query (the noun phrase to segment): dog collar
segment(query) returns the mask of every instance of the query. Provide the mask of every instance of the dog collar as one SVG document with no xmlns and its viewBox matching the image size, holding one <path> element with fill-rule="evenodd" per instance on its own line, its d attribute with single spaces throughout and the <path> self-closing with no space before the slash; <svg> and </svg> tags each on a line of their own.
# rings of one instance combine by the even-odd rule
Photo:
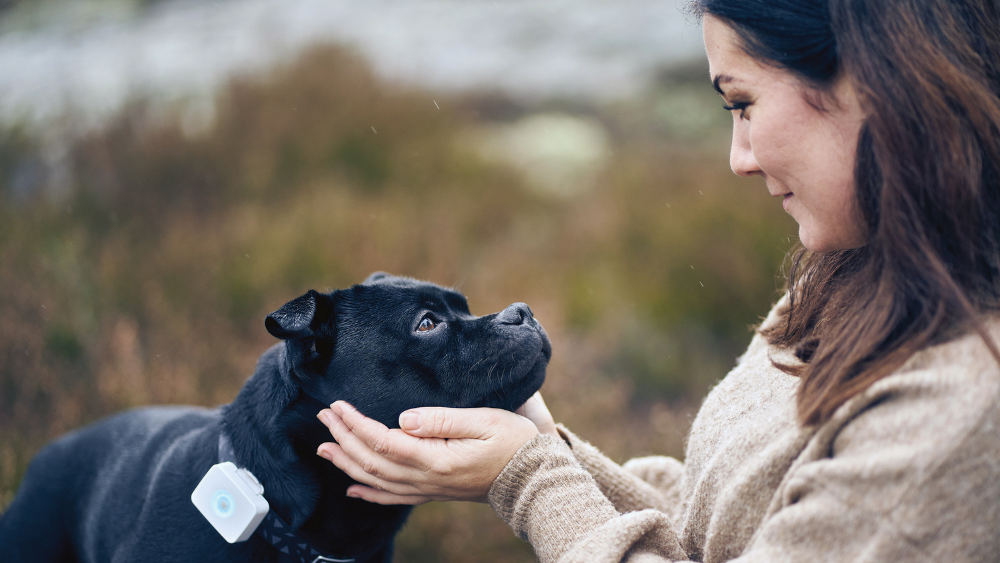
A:
<svg viewBox="0 0 1000 563">
<path fill-rule="evenodd" d="M 347 559 L 325 556 L 313 547 L 293 530 L 290 525 L 278 516 L 274 510 L 269 510 L 262 520 L 254 533 L 260 535 L 280 552 L 288 555 L 301 563 L 355 563 L 355 558 Z M 228 461 L 239 467 L 232 444 L 224 431 L 220 431 L 218 449 L 219 463 Z"/>
</svg>

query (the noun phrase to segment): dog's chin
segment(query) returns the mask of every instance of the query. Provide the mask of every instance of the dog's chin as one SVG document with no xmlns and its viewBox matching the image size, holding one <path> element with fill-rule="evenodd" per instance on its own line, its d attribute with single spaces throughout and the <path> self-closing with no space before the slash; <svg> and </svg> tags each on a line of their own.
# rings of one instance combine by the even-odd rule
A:
<svg viewBox="0 0 1000 563">
<path fill-rule="evenodd" d="M 513 405 L 514 409 L 521 407 L 532 395 L 539 391 L 544 382 L 546 374 L 548 359 L 548 355 L 539 354 L 539 358 L 527 373 L 518 389 L 517 396 Z"/>
<path fill-rule="evenodd" d="M 484 395 L 470 406 L 496 408 L 513 411 L 520 407 L 536 392 L 541 388 L 545 378 L 549 354 L 539 352 L 535 362 L 528 367 L 523 373 L 514 377 L 512 381 L 505 383 L 503 387 L 487 390 Z"/>
</svg>

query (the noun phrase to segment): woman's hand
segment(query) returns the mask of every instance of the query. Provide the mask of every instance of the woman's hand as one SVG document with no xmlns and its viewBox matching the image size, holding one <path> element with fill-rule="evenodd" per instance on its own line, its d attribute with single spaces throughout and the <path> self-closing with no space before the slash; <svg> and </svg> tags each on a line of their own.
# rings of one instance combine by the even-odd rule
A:
<svg viewBox="0 0 1000 563">
<path fill-rule="evenodd" d="M 346 491 L 349 496 L 380 504 L 419 504 L 434 500 L 460 500 L 484 502 L 493 482 L 520 447 L 540 432 L 533 421 L 509 411 L 485 408 L 466 409 L 427 407 L 408 410 L 400 415 L 400 426 L 405 430 L 391 429 L 363 415 L 346 402 L 338 401 L 317 415 L 326 424 L 337 443 L 328 442 L 321 445 L 317 453 L 364 485 L 353 485 Z M 555 425 L 538 395 L 536 404 L 531 401 L 520 409 L 544 425 Z"/>
</svg>

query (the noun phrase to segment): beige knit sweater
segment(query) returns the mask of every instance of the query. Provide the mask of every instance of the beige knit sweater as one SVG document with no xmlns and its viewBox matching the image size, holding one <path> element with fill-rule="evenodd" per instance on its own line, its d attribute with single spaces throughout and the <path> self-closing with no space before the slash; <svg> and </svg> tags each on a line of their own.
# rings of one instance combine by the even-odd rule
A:
<svg viewBox="0 0 1000 563">
<path fill-rule="evenodd" d="M 639 458 L 620 466 L 562 427 L 563 441 L 543 434 L 523 446 L 495 481 L 488 502 L 519 536 L 531 543 L 542 562 L 744 561 L 748 562 L 949 561 L 1000 561 L 1000 370 L 979 336 L 971 335 L 917 353 L 902 367 L 841 407 L 829 421 L 815 428 L 802 428 L 796 421 L 795 394 L 798 380 L 774 368 L 768 356 L 790 361 L 789 351 L 770 347 L 758 334 L 736 366 L 708 395 L 690 431 L 685 463 L 666 457 Z M 1000 343 L 1000 319 L 987 323 L 994 340 Z M 775 310 L 765 322 L 775 322 Z"/>
</svg>

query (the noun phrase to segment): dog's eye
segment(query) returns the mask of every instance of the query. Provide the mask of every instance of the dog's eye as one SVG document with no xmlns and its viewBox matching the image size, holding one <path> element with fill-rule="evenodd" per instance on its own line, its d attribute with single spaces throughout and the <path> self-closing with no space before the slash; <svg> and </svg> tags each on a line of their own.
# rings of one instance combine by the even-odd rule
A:
<svg viewBox="0 0 1000 563">
<path fill-rule="evenodd" d="M 433 320 L 426 316 L 420 323 L 416 331 L 423 332 L 433 330 L 437 325 Z"/>
</svg>

